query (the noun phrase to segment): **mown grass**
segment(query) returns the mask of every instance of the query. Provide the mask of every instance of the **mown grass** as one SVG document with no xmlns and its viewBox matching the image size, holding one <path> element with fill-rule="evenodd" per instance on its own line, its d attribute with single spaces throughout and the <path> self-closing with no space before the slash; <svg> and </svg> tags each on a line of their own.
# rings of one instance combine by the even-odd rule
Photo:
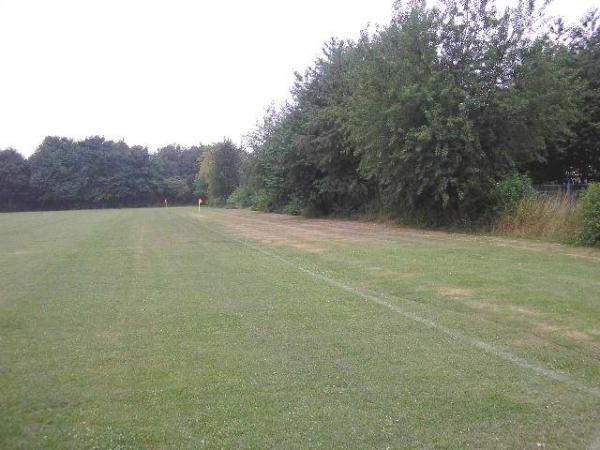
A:
<svg viewBox="0 0 600 450">
<path fill-rule="evenodd" d="M 600 441 L 600 398 L 593 392 L 600 387 L 600 252 L 457 234 L 403 232 L 379 228 L 347 233 L 329 222 L 288 219 L 244 211 L 205 210 L 200 214 L 187 208 L 0 214 L 0 448 L 586 448 Z M 510 353 L 579 381 L 583 390 L 534 372 L 326 282 L 310 274 L 320 274 L 359 291 L 384 296 L 394 306 L 470 337 L 507 349 Z"/>
</svg>

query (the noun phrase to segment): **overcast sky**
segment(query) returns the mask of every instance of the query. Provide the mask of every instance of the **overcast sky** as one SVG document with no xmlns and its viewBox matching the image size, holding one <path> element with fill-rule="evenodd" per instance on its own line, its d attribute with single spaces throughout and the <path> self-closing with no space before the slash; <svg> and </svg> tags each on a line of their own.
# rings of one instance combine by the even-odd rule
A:
<svg viewBox="0 0 600 450">
<path fill-rule="evenodd" d="M 12 146 L 25 155 L 31 154 L 47 134 L 79 138 L 99 134 L 111 139 L 123 139 L 129 144 L 147 145 L 151 150 L 172 143 L 187 145 L 212 142 L 227 136 L 237 142 L 254 127 L 271 101 L 280 102 L 286 98 L 296 69 L 302 71 L 318 54 L 323 42 L 332 36 L 355 38 L 368 23 L 387 23 L 391 16 L 391 0 L 36 0 L 0 0 L 0 149 Z M 573 20 L 595 4 L 598 0 L 556 0 L 552 11 Z"/>
</svg>

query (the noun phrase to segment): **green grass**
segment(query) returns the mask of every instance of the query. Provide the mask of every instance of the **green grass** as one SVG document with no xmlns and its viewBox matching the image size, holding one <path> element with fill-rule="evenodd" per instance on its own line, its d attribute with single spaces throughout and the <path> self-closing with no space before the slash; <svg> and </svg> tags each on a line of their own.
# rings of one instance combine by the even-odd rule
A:
<svg viewBox="0 0 600 450">
<path fill-rule="evenodd" d="M 0 214 L 0 448 L 402 448 L 586 448 L 600 445 L 600 255 L 598 251 L 480 236 L 417 232 L 348 222 L 316 221 L 239 211 L 174 208 Z"/>
</svg>

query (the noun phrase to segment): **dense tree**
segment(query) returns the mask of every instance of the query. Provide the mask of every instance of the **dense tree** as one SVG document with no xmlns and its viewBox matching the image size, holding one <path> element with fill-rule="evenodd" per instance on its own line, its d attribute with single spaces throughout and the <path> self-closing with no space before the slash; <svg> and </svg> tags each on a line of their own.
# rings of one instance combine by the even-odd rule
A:
<svg viewBox="0 0 600 450">
<path fill-rule="evenodd" d="M 576 106 L 574 115 L 569 124 L 569 133 L 556 139 L 549 147 L 546 155 L 528 167 L 537 182 L 557 181 L 561 182 L 568 181 L 591 182 L 600 180 L 600 13 L 596 10 L 585 15 L 580 24 L 570 28 L 564 26 L 562 20 L 557 20 L 553 27 L 552 32 L 555 44 L 557 61 L 562 65 L 562 71 L 569 79 L 569 90 Z"/>
<path fill-rule="evenodd" d="M 246 140 L 253 154 L 243 171 L 244 183 L 256 188 L 263 209 L 297 212 L 301 209 L 321 213 L 353 211 L 369 200 L 369 184 L 357 171 L 359 160 L 349 139 L 347 102 L 351 93 L 350 74 L 355 48 L 342 41 L 332 40 L 324 47 L 323 56 L 302 75 L 298 74 L 292 93 L 296 104 L 284 106 L 281 110 L 270 108 L 262 124 Z"/>
<path fill-rule="evenodd" d="M 31 205 L 32 200 L 29 184 L 30 173 L 28 161 L 23 158 L 16 150 L 10 148 L 0 152 L 0 211 L 9 211 L 23 209 Z"/>
<path fill-rule="evenodd" d="M 29 159 L 31 170 L 31 186 L 38 201 L 43 205 L 50 208 L 63 207 L 75 207 L 82 202 L 82 195 L 86 181 L 79 171 L 80 165 L 78 160 L 76 147 L 72 139 L 56 137 L 46 137 L 43 142 Z"/>
<path fill-rule="evenodd" d="M 12 149 L 0 151 L 0 210 L 26 209 L 34 207 L 44 209 L 93 208 L 154 205 L 161 204 L 165 198 L 172 204 L 190 204 L 208 188 L 213 196 L 223 202 L 239 184 L 240 168 L 245 153 L 228 140 L 212 146 L 196 146 L 185 148 L 175 145 L 164 147 L 151 155 L 146 147 L 136 146 L 131 147 L 122 141 L 111 141 L 99 136 L 93 136 L 79 141 L 61 137 L 47 137 L 28 160 Z M 206 159 L 206 184 L 199 180 L 200 163 Z M 208 158 L 203 158 L 204 151 L 209 152 Z M 208 171 L 209 166 L 215 166 L 215 171 Z"/>
<path fill-rule="evenodd" d="M 224 204 L 233 191 L 240 185 L 240 171 L 245 153 L 228 139 L 222 142 L 205 147 L 201 160 L 201 165 L 198 173 L 198 177 L 205 187 L 209 200 L 213 204 Z"/>
<path fill-rule="evenodd" d="M 579 26 L 572 31 L 569 49 L 570 62 L 576 71 L 576 75 L 580 78 L 582 86 L 578 92 L 578 107 L 579 115 L 572 128 L 572 137 L 568 142 L 568 165 L 571 173 L 584 182 L 600 181 L 600 12 L 596 10 L 586 15 Z"/>
<path fill-rule="evenodd" d="M 302 198 L 307 206 L 313 211 L 325 213 L 356 210 L 369 199 L 369 184 L 357 170 L 360 161 L 350 136 L 348 103 L 352 95 L 351 72 L 356 64 L 356 48 L 343 42 L 333 39 L 323 48 L 323 55 L 303 76 L 297 75 L 297 80 L 292 93 L 297 102 L 298 114 L 300 118 L 299 131 L 294 142 L 300 157 L 300 167 L 304 168 L 293 184 L 303 186 Z"/>
<path fill-rule="evenodd" d="M 150 155 L 145 147 L 136 146 L 130 147 L 123 142 L 114 142 L 97 136 L 78 141 L 56 137 L 47 137 L 30 158 L 31 172 L 31 185 L 40 207 L 57 208 L 125 206 L 134 206 L 155 204 L 165 196 L 173 202 L 189 203 L 193 201 L 193 184 L 198 165 L 197 160 L 201 150 L 197 147 L 183 149 L 179 147 L 170 147 L 162 149 L 156 154 Z"/>
<path fill-rule="evenodd" d="M 498 178 L 519 165 L 537 158 L 545 151 L 548 139 L 564 130 L 570 105 L 560 73 L 542 38 L 535 37 L 535 23 L 524 18 L 533 16 L 532 4 L 498 15 L 492 2 L 447 1 L 442 9 L 426 8 L 424 2 L 416 2 L 409 10 L 399 10 L 391 26 L 380 33 L 368 44 L 366 62 L 357 71 L 356 92 L 352 99 L 352 134 L 361 157 L 361 171 L 378 181 L 384 203 L 395 209 L 425 212 L 429 219 L 462 220 L 476 216 L 486 209 L 491 188 Z"/>
<path fill-rule="evenodd" d="M 405 9 L 397 3 L 392 23 L 372 34 L 364 32 L 356 44 L 333 40 L 325 47 L 323 56 L 297 80 L 292 92 L 293 101 L 278 113 L 271 112 L 250 139 L 251 157 L 244 171 L 244 185 L 255 188 L 257 202 L 261 208 L 285 210 L 288 202 L 299 199 L 302 206 L 325 213 L 339 211 L 349 212 L 366 207 L 382 208 L 396 215 L 413 215 L 437 223 L 476 220 L 492 209 L 493 189 L 498 180 L 516 170 L 525 170 L 548 159 L 555 147 L 561 147 L 572 131 L 568 129 L 576 117 L 577 105 L 572 71 L 564 63 L 565 53 L 544 28 L 543 9 L 536 9 L 534 2 L 519 2 L 518 7 L 497 12 L 494 0 L 445 0 L 430 8 L 424 0 L 412 0 Z"/>
<path fill-rule="evenodd" d="M 262 122 L 246 139 L 246 144 L 251 151 L 251 156 L 244 161 L 241 170 L 241 182 L 245 188 L 254 193 L 255 202 L 260 202 L 260 209 L 267 211 L 281 210 L 287 205 L 299 200 L 296 196 L 298 186 L 294 184 L 298 176 L 292 176 L 292 172 L 299 167 L 296 163 L 298 160 L 292 140 L 295 135 L 299 124 L 297 109 L 286 105 L 279 110 L 273 107 L 269 108 Z"/>
<path fill-rule="evenodd" d="M 160 149 L 151 156 L 152 164 L 156 179 L 158 180 L 158 188 L 159 194 L 175 203 L 189 203 L 193 201 L 196 196 L 196 177 L 199 170 L 199 163 L 202 153 L 202 148 L 195 146 L 186 149 L 176 145 L 170 145 Z"/>
<path fill-rule="evenodd" d="M 98 136 L 75 142 L 67 138 L 47 137 L 31 157 L 31 185 L 40 203 L 44 206 L 56 208 L 89 207 L 128 206 L 143 205 L 153 201 L 155 194 L 155 179 L 153 181 L 148 151 L 145 147 L 130 147 L 123 142 L 108 141 Z"/>
</svg>

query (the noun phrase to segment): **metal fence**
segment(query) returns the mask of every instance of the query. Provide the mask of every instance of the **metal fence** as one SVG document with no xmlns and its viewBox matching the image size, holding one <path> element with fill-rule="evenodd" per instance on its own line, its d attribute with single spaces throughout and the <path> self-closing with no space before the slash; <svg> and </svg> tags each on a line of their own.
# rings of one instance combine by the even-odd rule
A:
<svg viewBox="0 0 600 450">
<path fill-rule="evenodd" d="M 586 189 L 588 185 L 585 183 L 570 183 L 554 184 L 544 184 L 534 185 L 533 187 L 536 192 L 542 195 L 553 196 L 562 196 L 572 207 L 580 193 Z"/>
</svg>

